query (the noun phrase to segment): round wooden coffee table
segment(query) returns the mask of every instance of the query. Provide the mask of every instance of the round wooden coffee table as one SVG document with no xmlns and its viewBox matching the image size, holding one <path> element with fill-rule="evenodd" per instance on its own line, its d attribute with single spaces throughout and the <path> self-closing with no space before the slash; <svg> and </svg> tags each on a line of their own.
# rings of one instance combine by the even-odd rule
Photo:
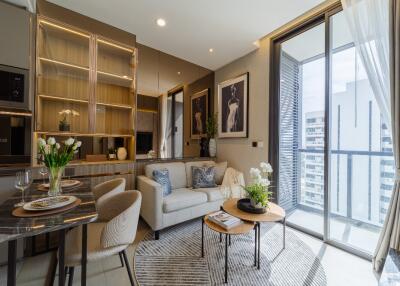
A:
<svg viewBox="0 0 400 286">
<path fill-rule="evenodd" d="M 286 215 L 285 210 L 276 204 L 270 202 L 267 212 L 260 214 L 256 214 L 245 212 L 237 208 L 237 201 L 240 199 L 230 199 L 225 201 L 222 207 L 223 210 L 231 215 L 246 221 L 255 223 L 257 256 L 257 266 L 260 270 L 260 222 L 277 222 L 281 221 L 283 224 L 283 250 L 285 247 L 285 239 L 286 219 Z"/>
<path fill-rule="evenodd" d="M 201 252 L 201 256 L 204 257 L 204 223 L 212 230 L 216 232 L 220 233 L 220 242 L 223 234 L 225 234 L 225 284 L 228 280 L 228 243 L 230 246 L 230 235 L 237 235 L 249 233 L 252 229 L 256 230 L 254 222 L 247 221 L 243 221 L 242 224 L 227 230 L 216 224 L 208 219 L 208 214 L 202 220 L 202 229 Z M 256 241 L 256 234 L 255 237 L 255 245 L 257 244 Z M 256 250 L 255 252 L 255 260 L 256 258 Z M 227 241 L 229 237 L 229 242 Z"/>
</svg>

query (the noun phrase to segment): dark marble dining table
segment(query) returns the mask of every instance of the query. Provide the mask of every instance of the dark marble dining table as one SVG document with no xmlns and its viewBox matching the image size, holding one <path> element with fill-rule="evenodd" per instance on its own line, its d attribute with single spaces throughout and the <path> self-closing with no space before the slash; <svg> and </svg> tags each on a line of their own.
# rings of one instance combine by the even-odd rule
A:
<svg viewBox="0 0 400 286">
<path fill-rule="evenodd" d="M 65 237 L 67 229 L 82 225 L 82 266 L 81 285 L 86 285 L 87 240 L 87 224 L 96 220 L 98 216 L 95 203 L 95 199 L 91 189 L 90 179 L 78 179 L 82 182 L 78 186 L 70 188 L 65 188 L 61 191 L 63 195 L 73 195 L 80 199 L 81 203 L 73 209 L 60 213 L 47 216 L 26 218 L 14 217 L 11 212 L 16 208 L 13 206 L 21 200 L 21 192 L 16 193 L 0 205 L 0 243 L 8 241 L 8 267 L 7 286 L 16 285 L 16 267 L 17 245 L 17 239 L 32 237 L 41 234 L 58 231 L 59 235 L 58 257 L 59 271 L 59 285 L 64 285 L 65 281 L 65 267 L 64 263 L 65 247 Z M 29 202 L 40 198 L 47 197 L 47 192 L 38 190 L 38 186 L 43 182 L 34 182 L 29 189 L 25 191 L 25 201 Z"/>
</svg>

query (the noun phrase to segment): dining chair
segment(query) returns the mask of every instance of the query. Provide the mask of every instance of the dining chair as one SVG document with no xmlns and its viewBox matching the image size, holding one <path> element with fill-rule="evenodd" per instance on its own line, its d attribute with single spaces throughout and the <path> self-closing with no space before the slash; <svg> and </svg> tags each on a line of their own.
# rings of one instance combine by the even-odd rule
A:
<svg viewBox="0 0 400 286">
<path fill-rule="evenodd" d="M 91 189 L 93 193 L 96 201 L 96 204 L 100 204 L 105 200 L 118 193 L 125 191 L 126 184 L 126 180 L 123 178 L 116 178 L 111 180 L 98 184 Z"/>
<path fill-rule="evenodd" d="M 132 244 L 135 238 L 137 229 L 142 197 L 139 191 L 129 190 L 115 195 L 104 200 L 98 209 L 98 213 L 105 221 L 92 223 L 88 225 L 88 229 L 87 262 L 94 261 L 119 254 L 123 257 L 130 281 L 132 286 L 135 285 L 130 266 L 126 252 L 127 247 Z M 80 265 L 82 244 L 81 245 L 82 227 L 77 227 L 68 232 L 66 239 L 65 264 L 67 268 L 69 276 L 68 285 L 72 285 L 74 274 L 74 268 Z"/>
</svg>

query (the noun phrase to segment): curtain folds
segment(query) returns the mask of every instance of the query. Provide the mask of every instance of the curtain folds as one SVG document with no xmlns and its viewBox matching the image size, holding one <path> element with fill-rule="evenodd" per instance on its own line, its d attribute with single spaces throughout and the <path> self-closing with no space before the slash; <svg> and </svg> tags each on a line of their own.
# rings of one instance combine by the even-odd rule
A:
<svg viewBox="0 0 400 286">
<path fill-rule="evenodd" d="M 392 133 L 393 147 L 396 170 L 396 183 L 395 181 L 393 192 L 388 211 L 377 247 L 373 258 L 374 268 L 377 272 L 381 270 L 389 248 L 393 248 L 400 252 L 400 0 L 389 0 L 389 41 L 390 69 L 390 95 L 391 113 Z"/>
<path fill-rule="evenodd" d="M 376 100 L 381 112 L 384 123 L 390 128 L 391 123 L 390 114 L 390 95 L 389 88 L 390 84 L 389 67 L 389 36 L 388 29 L 389 17 L 388 0 L 342 0 L 342 5 L 349 28 L 354 41 L 357 52 L 360 57 L 363 64 Z"/>
<path fill-rule="evenodd" d="M 160 139 L 160 148 L 159 153 L 161 158 L 167 158 L 167 122 L 168 114 L 167 99 L 168 95 L 164 94 L 160 96 L 161 110 Z"/>
<path fill-rule="evenodd" d="M 400 0 L 342 0 L 343 7 L 354 41 L 357 50 L 363 63 L 376 99 L 382 115 L 383 120 L 392 131 L 393 150 L 396 170 L 396 178 L 391 199 L 386 217 L 373 258 L 373 266 L 375 271 L 381 271 L 390 247 L 400 251 Z"/>
</svg>

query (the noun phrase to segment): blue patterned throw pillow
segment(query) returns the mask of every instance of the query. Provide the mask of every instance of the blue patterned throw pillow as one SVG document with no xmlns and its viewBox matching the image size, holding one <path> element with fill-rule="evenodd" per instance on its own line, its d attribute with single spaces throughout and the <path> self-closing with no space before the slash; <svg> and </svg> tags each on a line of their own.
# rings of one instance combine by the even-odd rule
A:
<svg viewBox="0 0 400 286">
<path fill-rule="evenodd" d="M 215 168 L 214 166 L 204 167 L 200 167 L 192 166 L 192 185 L 194 189 L 201 188 L 206 188 L 215 187 L 217 186 L 215 182 Z"/>
<path fill-rule="evenodd" d="M 154 170 L 153 172 L 153 176 L 154 180 L 162 186 L 163 194 L 164 197 L 170 194 L 171 194 L 171 184 L 169 176 L 169 171 L 166 169 L 162 169 L 158 170 Z"/>
</svg>

